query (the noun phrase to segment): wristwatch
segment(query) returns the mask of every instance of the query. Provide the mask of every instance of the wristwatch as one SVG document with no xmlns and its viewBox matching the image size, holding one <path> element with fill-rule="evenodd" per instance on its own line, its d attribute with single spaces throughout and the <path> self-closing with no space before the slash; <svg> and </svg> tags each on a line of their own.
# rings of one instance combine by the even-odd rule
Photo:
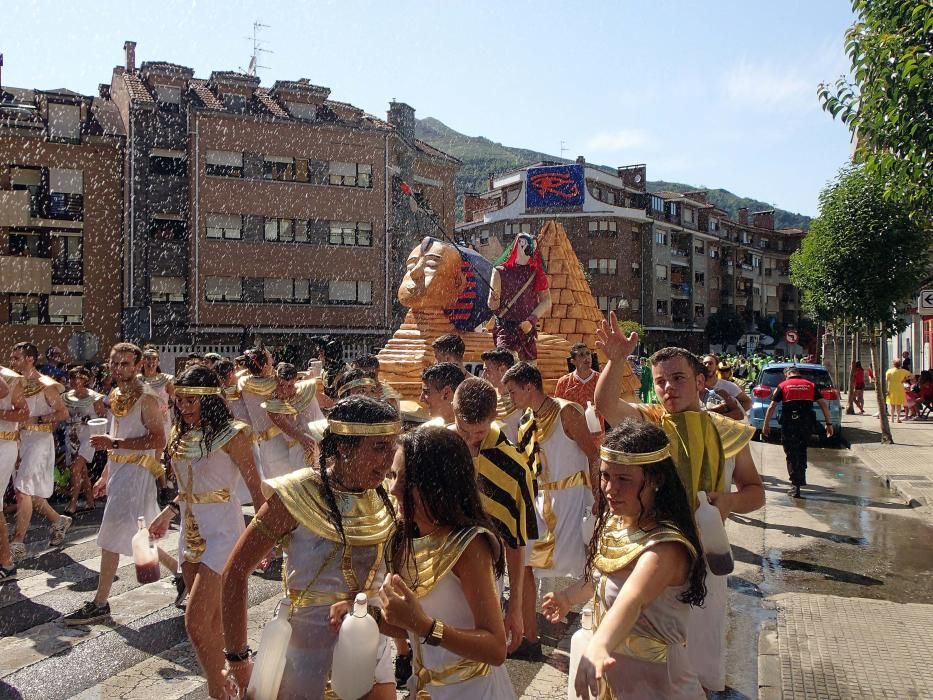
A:
<svg viewBox="0 0 933 700">
<path fill-rule="evenodd" d="M 429 646 L 440 646 L 442 642 L 444 633 L 444 623 L 439 620 L 434 619 L 431 627 L 426 637 L 424 638 L 423 643 Z"/>
</svg>

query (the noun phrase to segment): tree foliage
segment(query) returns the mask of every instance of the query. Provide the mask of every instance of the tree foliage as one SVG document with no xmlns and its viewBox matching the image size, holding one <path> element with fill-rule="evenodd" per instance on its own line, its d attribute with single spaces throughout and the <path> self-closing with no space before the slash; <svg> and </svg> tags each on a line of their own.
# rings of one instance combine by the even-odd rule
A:
<svg viewBox="0 0 933 700">
<path fill-rule="evenodd" d="M 933 4 L 930 0 L 852 0 L 852 8 L 859 18 L 846 33 L 845 48 L 852 65 L 851 76 L 840 77 L 834 85 L 820 84 L 817 95 L 824 109 L 842 120 L 857 139 L 856 160 L 885 178 L 885 196 L 906 202 L 915 213 L 913 218 L 927 220 L 932 210 L 933 147 Z"/>
<path fill-rule="evenodd" d="M 627 335 L 635 332 L 643 341 L 646 337 L 646 331 L 643 325 L 636 321 L 632 320 L 620 320 L 618 323 L 620 330 Z"/>
<path fill-rule="evenodd" d="M 908 301 L 921 285 L 929 259 L 929 241 L 922 228 L 911 219 L 908 208 L 898 201 L 885 196 L 886 185 L 880 173 L 861 166 L 851 166 L 841 170 L 836 179 L 820 194 L 820 211 L 800 249 L 791 256 L 791 281 L 803 292 L 803 306 L 817 318 L 844 321 L 857 328 L 871 331 L 879 325 L 885 335 L 893 334 L 901 323 L 895 305 Z"/>
<path fill-rule="evenodd" d="M 707 317 L 706 332 L 710 343 L 721 345 L 731 345 L 736 343 L 745 332 L 745 322 L 730 308 L 723 308 Z"/>
</svg>

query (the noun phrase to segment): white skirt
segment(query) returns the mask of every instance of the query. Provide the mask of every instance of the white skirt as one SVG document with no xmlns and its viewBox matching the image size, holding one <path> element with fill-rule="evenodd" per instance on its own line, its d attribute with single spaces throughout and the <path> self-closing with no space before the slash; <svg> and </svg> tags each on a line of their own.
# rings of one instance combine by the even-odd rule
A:
<svg viewBox="0 0 933 700">
<path fill-rule="evenodd" d="M 187 560 L 185 510 L 190 507 L 194 515 L 200 536 L 205 540 L 205 548 L 199 562 L 218 574 L 222 574 L 229 555 L 244 529 L 245 525 L 240 504 L 235 498 L 226 503 L 200 504 L 190 505 L 182 502 L 181 529 L 179 538 L 180 560 Z"/>
<path fill-rule="evenodd" d="M 506 668 L 504 665 L 496 667 L 490 667 L 489 672 L 484 676 L 477 677 L 466 681 L 449 685 L 437 686 L 432 685 L 425 688 L 432 700 L 513 700 L 516 695 Z"/>
<path fill-rule="evenodd" d="M 727 576 L 715 576 L 707 566 L 706 585 L 707 593 L 703 607 L 692 607 L 687 626 L 687 648 L 690 665 L 704 688 L 714 691 L 723 691 L 725 687 L 725 651 L 728 595 Z"/>
<path fill-rule="evenodd" d="M 131 541 L 137 530 L 137 518 L 143 516 L 147 527 L 160 512 L 157 501 L 157 491 L 156 480 L 148 470 L 135 464 L 110 462 L 106 505 L 97 539 L 97 545 L 104 550 L 132 557 Z"/>
<path fill-rule="evenodd" d="M 546 569 L 534 567 L 534 575 L 539 578 L 569 577 L 578 578 L 582 577 L 586 555 L 586 544 L 583 540 L 582 525 L 584 515 L 592 505 L 592 495 L 588 486 L 575 486 L 571 488 L 538 493 L 535 504 L 540 540 L 544 540 L 547 533 L 547 526 L 543 516 L 544 498 L 549 495 L 556 522 L 552 566 Z M 526 561 L 532 556 L 533 544 L 526 548 Z"/>
<path fill-rule="evenodd" d="M 15 467 L 18 454 L 18 442 L 3 440 L 0 443 L 0 509 L 2 509 L 4 496 L 8 485 L 12 477 Z"/>
<path fill-rule="evenodd" d="M 17 491 L 32 496 L 47 498 L 52 495 L 54 486 L 55 444 L 53 435 L 48 433 L 23 430 L 20 434 L 20 466 L 14 478 L 14 486 Z"/>
</svg>

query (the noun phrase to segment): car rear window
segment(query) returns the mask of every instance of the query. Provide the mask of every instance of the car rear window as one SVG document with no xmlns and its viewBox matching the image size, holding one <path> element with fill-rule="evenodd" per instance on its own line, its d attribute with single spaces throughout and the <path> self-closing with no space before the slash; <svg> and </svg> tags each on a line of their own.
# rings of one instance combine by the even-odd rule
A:
<svg viewBox="0 0 933 700">
<path fill-rule="evenodd" d="M 828 371 L 824 370 L 801 369 L 801 376 L 815 384 L 817 390 L 819 391 L 833 387 L 832 381 Z M 772 388 L 776 387 L 785 379 L 783 369 L 774 368 L 776 369 L 763 369 L 759 376 L 755 384 L 766 386 Z"/>
</svg>

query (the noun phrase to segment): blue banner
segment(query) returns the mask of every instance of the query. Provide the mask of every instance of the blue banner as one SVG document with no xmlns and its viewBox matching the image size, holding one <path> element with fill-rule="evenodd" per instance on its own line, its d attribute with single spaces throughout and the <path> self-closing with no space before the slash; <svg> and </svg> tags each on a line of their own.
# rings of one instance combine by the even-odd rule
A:
<svg viewBox="0 0 933 700">
<path fill-rule="evenodd" d="M 584 166 L 580 164 L 529 168 L 527 172 L 526 199 L 526 208 L 555 208 L 578 207 L 583 205 L 585 194 L 585 183 Z"/>
</svg>

